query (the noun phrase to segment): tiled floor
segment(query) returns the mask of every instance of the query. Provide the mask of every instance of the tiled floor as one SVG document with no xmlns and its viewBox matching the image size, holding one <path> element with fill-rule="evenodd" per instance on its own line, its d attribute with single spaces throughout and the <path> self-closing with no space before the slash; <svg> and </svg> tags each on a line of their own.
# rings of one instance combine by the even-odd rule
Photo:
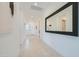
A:
<svg viewBox="0 0 79 59">
<path fill-rule="evenodd" d="M 60 57 L 61 55 L 51 48 L 45 44 L 42 40 L 37 37 L 33 36 L 31 36 L 30 39 L 27 39 L 23 42 L 25 42 L 23 46 L 25 47 L 22 47 L 21 51 L 20 52 L 20 57 Z"/>
</svg>

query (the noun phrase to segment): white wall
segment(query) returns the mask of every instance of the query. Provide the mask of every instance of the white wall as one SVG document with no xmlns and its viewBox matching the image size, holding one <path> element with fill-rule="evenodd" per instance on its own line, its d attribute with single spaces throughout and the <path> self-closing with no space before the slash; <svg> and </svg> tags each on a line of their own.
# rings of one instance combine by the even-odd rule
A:
<svg viewBox="0 0 79 59">
<path fill-rule="evenodd" d="M 66 57 L 67 55 L 67 57 L 70 56 L 68 57 L 73 56 L 79 56 L 79 45 L 78 47 L 79 43 L 79 37 L 71 36 L 58 34 L 50 33 L 45 32 L 45 17 L 49 15 L 49 13 L 50 15 L 53 9 L 53 8 L 51 5 L 45 12 L 43 20 L 41 22 L 41 26 L 42 24 L 41 29 L 41 35 L 44 41 L 50 46 L 54 49 L 61 54 L 61 55 Z M 54 6 L 56 7 L 56 9 L 60 7 L 58 7 Z M 64 5 L 62 4 L 58 6 Z M 55 10 L 55 9 L 54 8 L 54 10 Z"/>
<path fill-rule="evenodd" d="M 8 56 L 8 57 L 19 56 L 19 50 L 20 50 L 20 40 L 23 39 L 23 31 L 24 31 L 24 27 L 23 27 L 24 23 L 23 23 L 23 16 L 19 8 L 19 3 L 14 3 L 14 6 L 15 8 L 14 8 L 14 16 L 13 17 L 11 16 L 11 12 L 9 8 L 9 3 L 8 2 L 7 3 L 6 2 L 5 3 L 4 2 L 2 3 L 2 2 L 0 3 L 0 8 L 3 8 L 3 10 L 0 9 L 2 13 L 5 14 L 3 15 L 4 18 L 6 20 L 7 19 L 10 24 L 9 25 L 10 25 L 10 28 L 8 28 L 8 31 L 0 33 L 0 56 L 2 57 L 3 56 L 5 57 L 5 56 Z M 7 28 L 8 25 L 6 26 L 6 25 L 4 26 Z M 4 13 L 4 10 L 6 10 L 5 13 Z M 6 14 L 6 16 L 4 17 L 4 15 Z M 12 30 L 9 29 L 11 28 Z M 3 7 L 3 6 L 5 6 Z M 6 16 L 8 16 L 6 17 Z M 1 20 L 1 18 L 0 19 Z M 0 27 L 1 28 L 1 27 Z M 10 30 L 10 31 L 9 30 Z"/>
</svg>

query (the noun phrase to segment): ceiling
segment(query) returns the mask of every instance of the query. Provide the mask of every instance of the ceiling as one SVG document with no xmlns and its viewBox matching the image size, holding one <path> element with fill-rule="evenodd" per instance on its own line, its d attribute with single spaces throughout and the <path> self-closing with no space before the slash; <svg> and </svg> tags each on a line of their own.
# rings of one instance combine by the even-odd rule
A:
<svg viewBox="0 0 79 59">
<path fill-rule="evenodd" d="M 20 2 L 20 8 L 23 12 L 26 18 L 29 19 L 35 19 L 40 17 L 43 16 L 43 15 L 45 11 L 46 10 L 50 8 L 50 7 L 54 8 L 51 10 L 56 10 L 57 9 L 63 5 L 67 3 L 67 2 Z M 36 3 L 36 5 L 34 4 Z M 41 9 L 40 10 L 40 8 L 41 8 Z"/>
<path fill-rule="evenodd" d="M 21 7 L 22 8 L 28 9 L 29 8 L 30 10 L 31 6 L 32 6 L 36 3 L 37 3 L 37 6 L 45 10 L 46 9 L 52 5 L 52 7 L 59 6 L 59 5 L 63 5 L 68 2 L 21 2 L 20 1 Z"/>
</svg>

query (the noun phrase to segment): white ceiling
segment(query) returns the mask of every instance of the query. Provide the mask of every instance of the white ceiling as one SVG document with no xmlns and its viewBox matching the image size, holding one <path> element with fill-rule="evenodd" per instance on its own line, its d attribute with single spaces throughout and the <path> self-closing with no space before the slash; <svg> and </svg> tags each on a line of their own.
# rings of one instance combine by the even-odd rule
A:
<svg viewBox="0 0 79 59">
<path fill-rule="evenodd" d="M 29 9 L 28 8 L 30 9 L 31 6 L 35 4 L 33 3 L 37 3 L 38 5 L 37 6 L 41 8 L 46 9 L 52 5 L 52 7 L 59 6 L 59 5 L 63 5 L 67 2 L 20 2 L 21 4 L 21 8 Z"/>
<path fill-rule="evenodd" d="M 38 3 L 37 7 L 42 8 L 42 10 L 36 10 L 32 8 L 31 7 L 32 5 L 33 7 L 35 2 L 20 2 L 20 8 L 23 12 L 25 16 L 27 19 L 31 19 L 34 18 L 34 19 L 39 17 L 42 16 L 45 10 L 49 9 L 49 8 L 51 5 L 53 9 L 52 10 L 58 9 L 59 8 L 63 5 L 67 3 L 68 2 L 36 2 Z"/>
</svg>

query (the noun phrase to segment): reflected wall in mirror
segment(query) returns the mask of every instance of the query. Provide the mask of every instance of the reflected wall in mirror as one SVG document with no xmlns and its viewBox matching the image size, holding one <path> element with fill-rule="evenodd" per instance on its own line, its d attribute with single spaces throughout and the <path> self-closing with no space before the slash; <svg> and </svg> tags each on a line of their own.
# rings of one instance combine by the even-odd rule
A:
<svg viewBox="0 0 79 59">
<path fill-rule="evenodd" d="M 46 32 L 57 33 L 69 35 L 76 36 L 78 36 L 78 3 L 76 2 L 70 2 L 60 8 L 56 11 L 50 15 L 45 18 L 45 30 Z"/>
</svg>

